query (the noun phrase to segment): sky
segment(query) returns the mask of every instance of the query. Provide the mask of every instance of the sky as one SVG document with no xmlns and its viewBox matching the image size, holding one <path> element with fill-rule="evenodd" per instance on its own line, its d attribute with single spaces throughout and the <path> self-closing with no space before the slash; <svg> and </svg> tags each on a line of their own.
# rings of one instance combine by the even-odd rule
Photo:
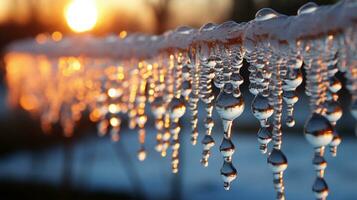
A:
<svg viewBox="0 0 357 200">
<path fill-rule="evenodd" d="M 198 27 L 208 22 L 215 22 L 219 23 L 227 20 L 231 16 L 233 0 L 169 0 L 166 7 L 167 13 L 165 19 L 158 19 L 156 12 L 165 1 L 158 0 L 81 0 L 83 2 L 94 2 L 98 16 L 96 24 L 92 31 L 103 33 L 114 32 L 122 30 L 127 30 L 135 32 L 140 32 L 155 33 L 157 28 L 157 23 L 164 23 L 165 29 L 172 28 L 182 25 L 189 25 Z M 13 23 L 21 25 L 31 23 L 34 17 L 40 24 L 50 27 L 54 30 L 65 32 L 69 30 L 65 15 L 65 11 L 72 2 L 77 0 L 0 0 L 0 24 Z M 83 12 L 85 5 L 76 12 Z"/>
</svg>

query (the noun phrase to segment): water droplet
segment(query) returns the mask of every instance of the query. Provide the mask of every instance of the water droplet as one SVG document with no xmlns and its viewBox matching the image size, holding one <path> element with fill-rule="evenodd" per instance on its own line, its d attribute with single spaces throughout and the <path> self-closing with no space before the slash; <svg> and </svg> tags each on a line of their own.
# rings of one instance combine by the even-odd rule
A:
<svg viewBox="0 0 357 200">
<path fill-rule="evenodd" d="M 272 107 L 269 103 L 269 101 L 267 97 L 263 97 L 262 95 L 258 94 L 253 100 L 251 108 L 254 115 L 261 123 L 261 126 L 265 126 L 266 124 L 266 120 L 272 115 L 274 111 Z"/>
<path fill-rule="evenodd" d="M 221 91 L 216 100 L 216 102 L 215 106 L 217 111 L 222 119 L 231 121 L 240 116 L 242 113 L 244 109 L 244 102 L 242 97 L 237 97 L 239 98 L 234 97 L 233 94 L 230 94 L 223 91 Z"/>
<path fill-rule="evenodd" d="M 262 21 L 278 17 L 279 15 L 279 13 L 278 13 L 274 10 L 270 8 L 263 8 L 261 9 L 256 13 L 255 18 L 256 21 Z"/>
<path fill-rule="evenodd" d="M 139 128 L 143 128 L 145 124 L 147 121 L 147 116 L 143 114 L 142 115 L 138 115 L 136 119 L 136 122 Z"/>
<path fill-rule="evenodd" d="M 200 29 L 200 31 L 211 31 L 217 27 L 217 25 L 212 23 L 206 23 L 208 24 L 204 24 Z"/>
<path fill-rule="evenodd" d="M 188 80 L 184 81 L 183 80 L 182 87 L 182 94 L 186 99 L 188 98 L 190 93 L 191 93 L 192 89 L 192 87 L 190 81 L 186 81 Z"/>
<path fill-rule="evenodd" d="M 179 98 L 173 98 L 170 103 L 169 105 L 170 117 L 170 118 L 174 119 L 175 118 L 179 118 L 183 116 L 185 112 L 186 108 L 183 99 Z"/>
<path fill-rule="evenodd" d="M 212 129 L 214 125 L 214 122 L 212 118 L 211 117 L 207 117 L 209 118 L 206 118 L 205 123 L 205 127 L 208 129 Z"/>
<path fill-rule="evenodd" d="M 327 168 L 327 163 L 324 158 L 325 157 L 323 157 L 319 155 L 315 155 L 313 161 L 313 163 L 315 170 L 325 170 L 326 166 Z"/>
<path fill-rule="evenodd" d="M 316 148 L 317 147 L 325 146 L 330 143 L 333 137 L 333 130 L 331 125 L 327 119 L 321 115 L 316 113 L 315 112 L 307 122 L 304 128 L 304 133 L 306 138 L 312 146 Z"/>
<path fill-rule="evenodd" d="M 201 162 L 203 166 L 207 167 L 208 165 L 208 159 L 210 155 L 210 150 L 215 144 L 214 140 L 211 135 L 207 135 L 207 133 L 202 140 L 203 148 L 205 150 L 203 150 Z"/>
<path fill-rule="evenodd" d="M 296 70 L 298 71 L 293 71 L 289 72 L 294 74 L 288 74 L 288 76 L 282 81 L 284 81 L 283 90 L 286 91 L 294 91 L 300 84 L 301 86 L 302 80 L 303 82 L 302 74 L 300 70 Z"/>
<path fill-rule="evenodd" d="M 299 98 L 297 97 L 299 96 L 297 96 L 295 91 L 285 91 L 283 94 L 283 99 L 285 102 L 285 103 L 293 105 L 297 102 Z"/>
<path fill-rule="evenodd" d="M 235 178 L 236 180 L 237 174 L 237 170 L 236 170 L 231 162 L 224 161 L 223 165 L 221 169 L 221 175 L 224 181 L 224 189 L 229 191 L 231 183 Z"/>
<path fill-rule="evenodd" d="M 243 82 L 244 81 L 242 77 L 239 73 L 233 73 L 230 78 L 231 78 L 231 82 L 233 86 L 234 87 L 236 88 L 240 86 Z"/>
<path fill-rule="evenodd" d="M 190 69 L 189 65 L 185 64 L 184 66 L 183 64 L 182 71 L 182 78 L 186 79 L 184 80 L 189 80 L 190 79 L 191 67 Z"/>
<path fill-rule="evenodd" d="M 297 14 L 300 15 L 314 12 L 318 7 L 318 5 L 317 4 L 312 2 L 309 2 L 305 4 L 299 8 Z"/>
<path fill-rule="evenodd" d="M 233 154 L 235 150 L 235 147 L 231 140 L 228 138 L 224 137 L 220 146 L 220 151 L 226 161 L 230 161 Z"/>
<path fill-rule="evenodd" d="M 258 89 L 257 88 L 257 84 L 251 82 L 249 85 L 249 90 L 251 94 L 256 95 L 259 93 Z"/>
<path fill-rule="evenodd" d="M 164 101 L 162 97 L 157 97 L 159 98 L 155 98 L 155 99 L 151 104 L 151 109 L 153 113 L 157 118 L 162 116 L 165 112 L 165 110 Z"/>
<path fill-rule="evenodd" d="M 110 132 L 111 140 L 114 142 L 118 142 L 120 139 L 119 130 L 120 132 L 120 127 L 118 126 L 116 127 L 112 127 L 111 131 Z"/>
<path fill-rule="evenodd" d="M 295 121 L 293 117 L 292 116 L 288 116 L 286 119 L 286 125 L 289 127 L 293 127 L 295 125 Z"/>
<path fill-rule="evenodd" d="M 215 143 L 211 135 L 205 135 L 203 139 L 202 138 L 202 143 L 204 147 L 203 146 L 204 150 L 208 150 L 212 147 L 213 147 Z"/>
<path fill-rule="evenodd" d="M 327 184 L 324 179 L 324 178 L 321 177 L 317 177 L 315 180 L 314 185 L 313 183 L 312 189 L 314 193 L 316 198 L 319 199 L 326 199 L 326 198 L 328 195 L 329 190 Z"/>
<path fill-rule="evenodd" d="M 270 154 L 267 160 L 269 166 L 274 173 L 278 173 L 282 172 L 287 168 L 288 164 L 287 158 L 286 157 L 282 152 L 281 150 L 277 149 L 274 148 Z"/>
<path fill-rule="evenodd" d="M 335 125 L 337 121 L 341 118 L 342 114 L 342 109 L 340 105 L 337 101 L 329 101 L 325 102 L 325 107 L 326 111 L 324 115 L 331 123 L 333 125 Z"/>
<path fill-rule="evenodd" d="M 331 78 L 330 78 L 329 82 L 330 82 L 329 86 L 329 90 L 333 93 L 337 93 L 342 87 L 342 85 L 340 81 L 334 76 Z"/>
<path fill-rule="evenodd" d="M 230 83 L 228 83 L 224 85 L 223 90 L 225 93 L 230 94 L 233 92 L 233 85 Z"/>
<path fill-rule="evenodd" d="M 140 161 L 144 161 L 146 158 L 146 150 L 142 147 L 141 147 L 138 152 L 137 157 L 138 155 L 138 160 Z"/>
<path fill-rule="evenodd" d="M 329 143 L 331 155 L 334 157 L 338 156 L 337 155 L 337 149 L 340 144 L 342 140 L 340 135 L 335 131 L 334 130 L 333 137 L 333 138 L 330 144 Z"/>
<path fill-rule="evenodd" d="M 303 61 L 301 58 L 302 57 L 296 57 L 293 59 L 289 59 L 286 65 L 292 68 L 293 69 L 300 69 L 302 67 Z"/>
<path fill-rule="evenodd" d="M 260 143 L 260 149 L 263 154 L 265 154 L 267 151 L 267 145 L 272 139 L 272 129 L 269 125 L 268 127 L 261 127 L 258 132 L 257 134 L 258 138 L 258 142 Z"/>
<path fill-rule="evenodd" d="M 106 134 L 108 130 L 109 124 L 108 120 L 104 119 L 102 120 L 97 124 L 97 128 L 99 136 L 103 136 L 106 135 Z"/>
</svg>

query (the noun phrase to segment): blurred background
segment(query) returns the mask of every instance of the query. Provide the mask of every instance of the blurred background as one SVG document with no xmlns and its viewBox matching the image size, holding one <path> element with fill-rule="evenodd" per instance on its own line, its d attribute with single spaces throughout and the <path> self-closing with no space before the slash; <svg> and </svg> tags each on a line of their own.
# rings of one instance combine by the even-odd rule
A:
<svg viewBox="0 0 357 200">
<path fill-rule="evenodd" d="M 179 175 L 172 175 L 170 167 L 170 157 L 163 158 L 153 150 L 155 142 L 155 132 L 152 121 L 147 122 L 148 138 L 147 144 L 148 158 L 142 163 L 136 159 L 136 153 L 139 147 L 135 130 L 129 130 L 124 126 L 121 132 L 121 141 L 113 144 L 109 138 L 97 138 L 95 126 L 85 118 L 79 123 L 72 138 L 63 137 L 59 126 L 54 129 L 52 134 L 46 135 L 41 132 L 39 119 L 19 109 L 10 108 L 6 101 L 7 94 L 3 56 L 9 43 L 25 38 L 34 37 L 39 43 L 49 37 L 59 41 L 64 35 L 81 34 L 91 34 L 101 36 L 114 33 L 123 38 L 132 32 L 141 32 L 158 34 L 181 25 L 189 25 L 197 28 L 208 22 L 222 23 L 227 20 L 241 22 L 253 19 L 257 10 L 264 7 L 270 7 L 283 14 L 294 15 L 300 6 L 309 1 L 297 0 L 0 0 L 0 199 L 165 199 L 274 199 L 271 173 L 266 164 L 266 157 L 260 154 L 255 135 L 259 128 L 258 122 L 249 111 L 252 98 L 247 89 L 247 82 L 242 86 L 246 107 L 245 111 L 235 124 L 233 132 L 237 150 L 234 156 L 234 162 L 238 170 L 238 179 L 234 182 L 230 191 L 224 191 L 219 171 L 222 161 L 218 148 L 221 138 L 222 129 L 216 114 L 214 133 L 216 141 L 208 168 L 200 167 L 202 145 L 191 146 L 189 140 L 189 114 L 185 115 L 181 123 L 186 127 L 182 131 L 181 161 Z M 284 141 L 283 148 L 289 160 L 289 167 L 285 173 L 287 199 L 312 199 L 311 185 L 314 179 L 314 173 L 311 163 L 312 149 L 302 135 L 303 125 L 308 116 L 307 99 L 301 85 L 299 91 L 300 100 L 296 105 L 296 127 L 291 129 L 284 126 Z M 343 137 L 337 159 L 327 155 L 328 167 L 325 175 L 331 191 L 330 199 L 357 199 L 357 160 L 353 153 L 357 151 L 357 140 L 354 134 L 354 127 L 356 123 L 349 112 L 350 96 L 344 87 L 340 92 L 340 101 L 343 106 L 344 112 L 342 119 L 338 122 L 337 129 Z M 336 3 L 335 0 L 315 1 L 320 5 Z M 242 72 L 247 81 L 248 74 L 245 66 Z M 338 78 L 344 82 L 344 78 L 339 73 Z"/>
</svg>

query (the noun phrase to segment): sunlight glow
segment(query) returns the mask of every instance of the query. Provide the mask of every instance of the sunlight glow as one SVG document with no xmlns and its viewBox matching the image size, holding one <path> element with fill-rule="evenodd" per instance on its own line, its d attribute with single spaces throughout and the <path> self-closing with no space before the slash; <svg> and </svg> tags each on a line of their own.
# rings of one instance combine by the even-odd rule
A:
<svg viewBox="0 0 357 200">
<path fill-rule="evenodd" d="M 93 29 L 96 24 L 98 17 L 98 13 L 97 9 L 96 4 L 93 0 L 73 0 L 68 6 L 66 10 L 65 11 L 65 17 L 68 24 L 71 29 L 76 32 L 85 32 Z"/>
</svg>

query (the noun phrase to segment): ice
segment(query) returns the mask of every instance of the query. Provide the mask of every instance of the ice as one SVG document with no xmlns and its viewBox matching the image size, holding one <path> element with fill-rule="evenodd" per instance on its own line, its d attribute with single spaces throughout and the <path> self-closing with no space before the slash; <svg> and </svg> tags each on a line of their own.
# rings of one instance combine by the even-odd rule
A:
<svg viewBox="0 0 357 200">
<path fill-rule="evenodd" d="M 50 131 L 52 124 L 61 123 L 65 136 L 71 136 L 84 112 L 89 111 L 91 121 L 98 123 L 98 132 L 101 137 L 110 132 L 113 141 L 121 140 L 119 133 L 122 117 L 129 119 L 129 128 L 137 130 L 139 147 L 137 151 L 139 160 L 146 159 L 146 123 L 150 114 L 150 107 L 155 121 L 156 133 L 156 149 L 163 157 L 170 153 L 172 170 L 176 174 L 179 167 L 180 129 L 180 119 L 188 108 L 191 118 L 191 142 L 196 145 L 199 134 L 199 100 L 204 103 L 205 111 L 202 164 L 208 167 L 208 159 L 215 141 L 211 134 L 215 124 L 213 118 L 213 108 L 217 111 L 222 120 L 224 137 L 220 149 L 224 158 L 224 163 L 221 170 L 226 190 L 236 177 L 236 170 L 232 163 L 234 148 L 231 132 L 232 122 L 241 115 L 244 109 L 244 102 L 240 87 L 244 80 L 240 73 L 244 58 L 249 64 L 249 90 L 255 97 L 252 104 L 252 112 L 262 126 L 258 133 L 261 152 L 268 152 L 269 163 L 272 167 L 277 198 L 282 200 L 285 196 L 282 173 L 287 167 L 282 147 L 283 143 L 282 119 L 283 111 L 287 113 L 286 123 L 290 128 L 296 124 L 293 115 L 294 106 L 299 98 L 294 92 L 302 82 L 302 64 L 306 74 L 306 84 L 305 93 L 309 96 L 311 116 L 305 127 L 305 136 L 315 149 L 315 156 L 323 156 L 325 146 L 329 145 L 332 155 L 336 155 L 337 147 L 342 141 L 335 127 L 342 114 L 338 93 L 342 86 L 341 82 L 334 76 L 338 72 L 343 72 L 347 80 L 346 87 L 352 95 L 352 114 L 356 113 L 357 86 L 356 49 L 357 39 L 356 34 L 357 4 L 353 1 L 343 1 L 334 5 L 324 6 L 308 3 L 301 7 L 295 16 L 286 16 L 266 7 L 257 12 L 255 19 L 243 24 L 230 21 L 219 24 L 208 23 L 197 29 L 186 26 L 182 26 L 159 35 L 132 33 L 123 38 L 111 34 L 103 38 L 86 35 L 65 37 L 57 42 L 50 39 L 39 43 L 31 39 L 16 42 L 9 47 L 5 59 L 7 67 L 7 80 L 10 91 L 10 105 L 19 105 L 31 113 L 40 117 L 44 131 Z M 321 196 L 326 195 L 321 179 L 316 179 L 317 183 L 314 192 Z M 214 85 L 219 91 L 219 95 L 215 98 Z M 320 170 L 317 175 L 322 178 L 324 173 Z M 273 149 L 267 147 L 271 139 Z M 282 109 L 285 101 L 286 109 Z"/>
</svg>

